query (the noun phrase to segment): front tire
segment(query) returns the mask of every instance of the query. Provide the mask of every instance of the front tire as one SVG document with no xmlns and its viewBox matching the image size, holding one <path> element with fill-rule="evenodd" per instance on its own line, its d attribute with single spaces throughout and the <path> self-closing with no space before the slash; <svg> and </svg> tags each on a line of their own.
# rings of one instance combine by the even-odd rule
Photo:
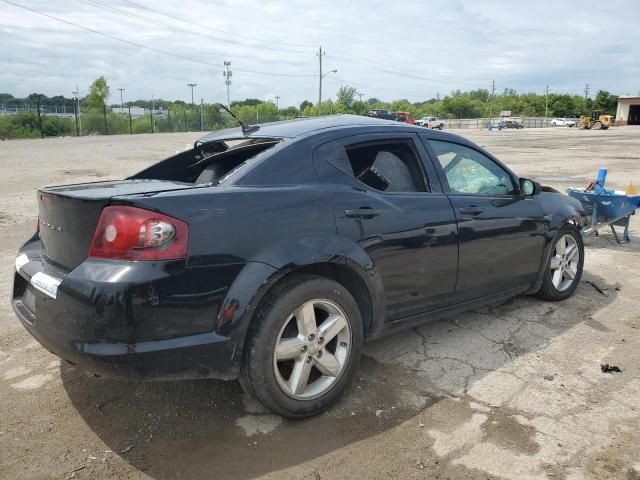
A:
<svg viewBox="0 0 640 480">
<path fill-rule="evenodd" d="M 557 232 L 552 250 L 544 275 L 541 287 L 537 294 L 541 298 L 548 301 L 558 301 L 567 299 L 573 294 L 579 283 L 582 274 L 584 261 L 584 247 L 582 237 L 578 228 L 568 223 Z"/>
<path fill-rule="evenodd" d="M 297 419 L 320 414 L 334 403 L 350 383 L 359 362 L 363 337 L 362 319 L 356 302 L 351 294 L 340 284 L 328 279 L 312 275 L 296 275 L 277 286 L 262 303 L 258 309 L 249 332 L 240 379 L 241 384 L 246 392 L 256 397 L 264 406 L 285 417 Z"/>
</svg>

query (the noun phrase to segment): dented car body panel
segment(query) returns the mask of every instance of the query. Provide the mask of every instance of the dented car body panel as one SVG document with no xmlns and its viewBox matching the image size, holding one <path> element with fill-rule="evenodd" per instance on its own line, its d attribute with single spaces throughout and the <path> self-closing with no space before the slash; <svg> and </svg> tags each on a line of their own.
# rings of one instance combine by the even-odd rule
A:
<svg viewBox="0 0 640 480">
<path fill-rule="evenodd" d="M 57 228 L 42 228 L 19 251 L 12 298 L 13 308 L 27 330 L 50 351 L 86 370 L 103 375 L 147 379 L 200 378 L 237 378 L 247 332 L 261 299 L 281 280 L 295 271 L 326 274 L 348 286 L 360 306 L 367 338 L 529 291 L 535 291 L 549 256 L 555 231 L 568 221 L 579 223 L 584 214 L 578 202 L 558 193 L 545 191 L 532 195 L 496 195 L 482 199 L 451 193 L 442 169 L 429 145 L 430 138 L 472 147 L 492 159 L 517 182 L 517 176 L 488 153 L 459 136 L 394 122 L 345 115 L 267 124 L 245 136 L 239 128 L 215 132 L 202 138 L 190 149 L 158 163 L 125 180 L 41 189 L 38 193 L 41 221 Z M 158 261 L 132 261 L 91 258 L 87 253 L 102 209 L 108 206 L 131 206 L 182 220 L 189 228 L 186 259 Z M 388 193 L 369 188 L 344 168 L 344 158 L 331 155 L 353 145 L 376 145 L 390 140 L 410 149 L 419 164 L 416 178 L 424 182 L 416 192 Z M 497 272 L 495 265 L 523 255 L 529 261 L 508 276 Z M 32 287 L 37 273 L 52 278 L 57 287 L 55 296 Z M 485 202 L 481 216 L 459 213 L 481 200 Z"/>
</svg>

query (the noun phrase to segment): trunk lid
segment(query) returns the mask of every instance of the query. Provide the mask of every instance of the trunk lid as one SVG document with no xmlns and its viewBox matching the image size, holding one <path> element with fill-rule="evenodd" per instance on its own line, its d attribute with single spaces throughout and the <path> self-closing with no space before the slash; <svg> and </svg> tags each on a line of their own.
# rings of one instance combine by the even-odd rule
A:
<svg viewBox="0 0 640 480">
<path fill-rule="evenodd" d="M 44 255 L 52 262 L 71 271 L 87 258 L 90 245 L 102 210 L 114 196 L 148 194 L 193 188 L 198 188 L 193 185 L 173 181 L 139 179 L 141 180 L 128 180 L 100 182 L 42 188 L 38 191 L 39 221 L 40 236 Z"/>
</svg>

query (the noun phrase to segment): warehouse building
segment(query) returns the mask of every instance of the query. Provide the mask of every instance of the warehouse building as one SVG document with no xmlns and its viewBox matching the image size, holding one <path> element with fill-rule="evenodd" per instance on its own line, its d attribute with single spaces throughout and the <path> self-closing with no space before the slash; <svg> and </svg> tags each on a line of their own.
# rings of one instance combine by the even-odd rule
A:
<svg viewBox="0 0 640 480">
<path fill-rule="evenodd" d="M 616 117 L 616 125 L 640 125 L 640 96 L 620 96 L 618 99 L 618 103 Z"/>
</svg>

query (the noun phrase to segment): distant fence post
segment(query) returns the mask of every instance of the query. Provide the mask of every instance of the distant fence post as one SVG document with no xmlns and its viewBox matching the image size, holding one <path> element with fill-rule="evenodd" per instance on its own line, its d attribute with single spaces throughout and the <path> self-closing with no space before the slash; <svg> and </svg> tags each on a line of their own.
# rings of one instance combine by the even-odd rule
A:
<svg viewBox="0 0 640 480">
<path fill-rule="evenodd" d="M 200 131 L 203 131 L 203 100 L 201 97 L 200 112 Z"/>
<path fill-rule="evenodd" d="M 78 106 L 76 101 L 74 101 L 74 108 L 75 124 L 76 128 L 77 136 L 80 136 L 79 122 L 78 113 Z"/>
<path fill-rule="evenodd" d="M 150 108 L 150 119 L 151 133 L 154 133 L 153 116 L 153 110 L 154 109 Z"/>
<path fill-rule="evenodd" d="M 169 132 L 172 133 L 172 129 L 171 116 L 170 110 L 168 107 L 167 110 L 168 118 Z"/>
<path fill-rule="evenodd" d="M 38 120 L 39 130 L 41 138 L 44 138 L 43 128 L 42 124 L 40 102 L 40 96 L 38 96 L 37 99 L 37 110 Z"/>
<path fill-rule="evenodd" d="M 103 105 L 103 109 L 104 127 L 104 134 L 107 135 L 108 135 L 107 119 L 106 110 L 106 105 Z"/>
<path fill-rule="evenodd" d="M 128 108 L 129 124 L 130 134 L 133 134 L 132 127 L 132 120 L 131 111 L 131 107 L 129 104 Z"/>
</svg>

